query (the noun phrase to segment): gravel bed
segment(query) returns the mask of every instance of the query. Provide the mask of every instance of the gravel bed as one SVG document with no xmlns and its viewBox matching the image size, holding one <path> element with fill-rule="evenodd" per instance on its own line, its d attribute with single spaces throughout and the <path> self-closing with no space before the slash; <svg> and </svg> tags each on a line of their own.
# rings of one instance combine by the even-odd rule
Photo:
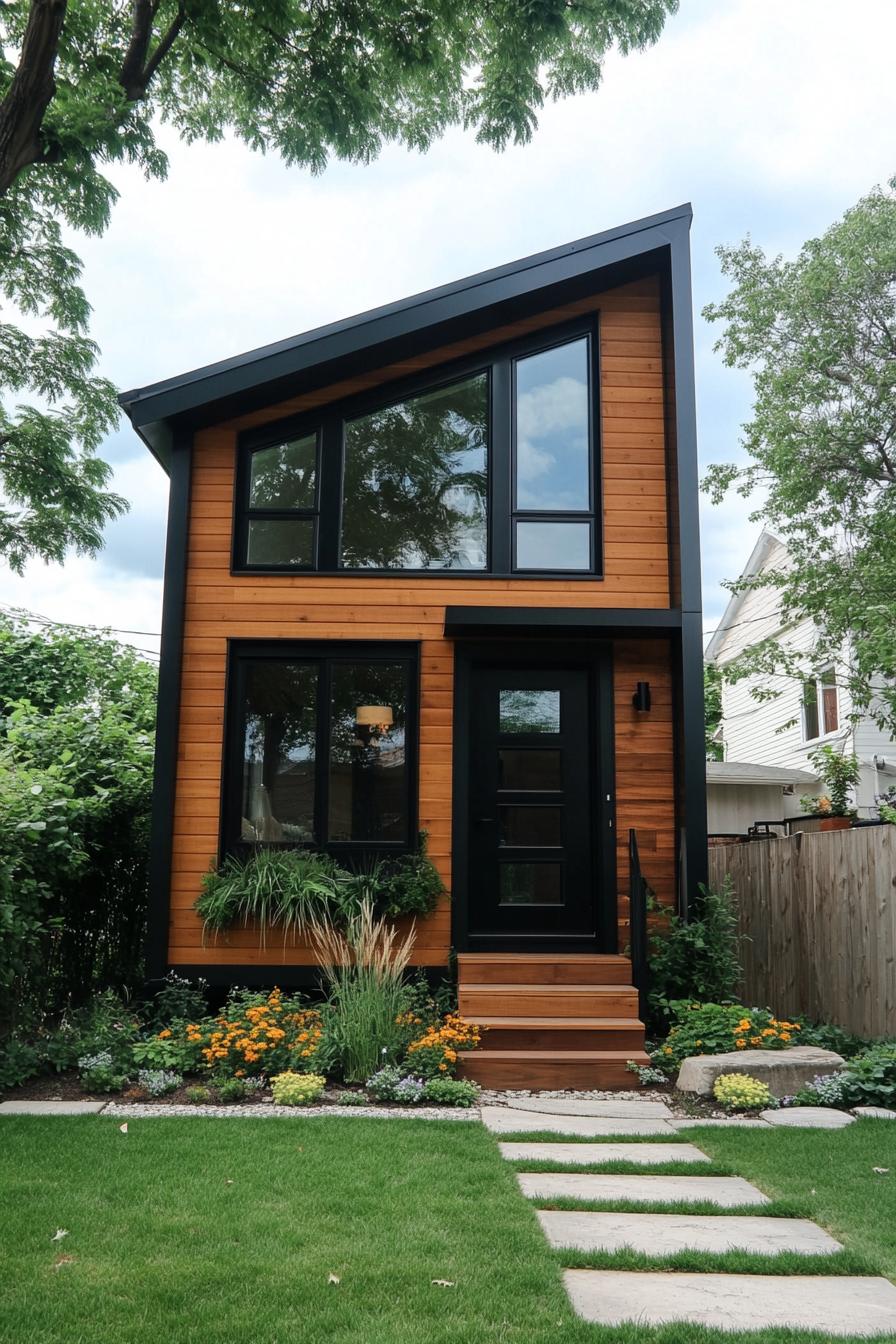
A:
<svg viewBox="0 0 896 1344">
<path fill-rule="evenodd" d="M 479 1121 L 479 1108 L 417 1107 L 399 1107 L 355 1106 L 349 1107 L 327 1106 L 294 1107 L 263 1104 L 217 1106 L 213 1104 L 190 1105 L 186 1104 L 151 1104 L 110 1102 L 100 1114 L 124 1120 L 143 1118 L 166 1117 L 256 1118 L 355 1117 L 385 1119 L 401 1119 L 406 1118 L 432 1120 Z"/>
</svg>

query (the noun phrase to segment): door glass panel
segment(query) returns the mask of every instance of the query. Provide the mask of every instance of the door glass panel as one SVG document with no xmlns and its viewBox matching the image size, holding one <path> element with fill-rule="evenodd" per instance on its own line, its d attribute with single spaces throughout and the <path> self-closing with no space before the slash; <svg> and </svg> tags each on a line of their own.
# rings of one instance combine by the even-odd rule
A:
<svg viewBox="0 0 896 1344">
<path fill-rule="evenodd" d="M 507 847 L 558 847 L 562 845 L 562 809 L 558 806 L 545 806 L 510 805 L 498 807 L 499 845 Z"/>
<path fill-rule="evenodd" d="M 589 523 L 571 522 L 518 521 L 516 525 L 516 568 L 543 571 L 588 571 L 591 566 L 591 528 Z"/>
<path fill-rule="evenodd" d="M 346 422 L 345 429 L 345 464 L 340 565 L 348 568 L 485 570 L 487 561 L 487 502 L 488 380 L 484 373 Z"/>
<path fill-rule="evenodd" d="M 500 748 L 499 753 L 499 788 L 511 791 L 559 791 L 562 785 L 561 770 L 561 750 L 551 749 Z"/>
<path fill-rule="evenodd" d="M 313 556 L 314 522 L 310 519 L 251 519 L 248 526 L 247 562 L 251 565 L 289 566 L 311 567 Z"/>
<path fill-rule="evenodd" d="M 249 502 L 250 508 L 291 509 L 312 509 L 315 503 L 317 435 L 310 436 L 255 451 L 251 456 Z"/>
<path fill-rule="evenodd" d="M 407 677 L 405 665 L 380 662 L 334 663 L 331 673 L 329 800 L 328 836 L 331 841 L 403 841 L 407 833 L 407 802 L 405 740 L 407 709 Z"/>
<path fill-rule="evenodd" d="M 499 691 L 499 729 L 501 733 L 513 734 L 534 733 L 558 733 L 560 729 L 560 690 L 543 690 L 513 689 Z"/>
<path fill-rule="evenodd" d="M 584 338 L 516 361 L 516 507 L 521 510 L 552 511 L 587 511 L 590 505 L 589 460 L 588 340 Z"/>
<path fill-rule="evenodd" d="M 500 906 L 541 904 L 556 905 L 562 904 L 562 865 L 558 863 L 503 863 L 499 865 L 499 902 Z"/>
<path fill-rule="evenodd" d="M 250 842 L 307 842 L 312 840 L 315 796 L 315 755 L 318 669 L 312 664 L 277 660 L 252 662 L 247 670 L 243 714 L 243 758 L 241 800 L 240 839 Z"/>
</svg>

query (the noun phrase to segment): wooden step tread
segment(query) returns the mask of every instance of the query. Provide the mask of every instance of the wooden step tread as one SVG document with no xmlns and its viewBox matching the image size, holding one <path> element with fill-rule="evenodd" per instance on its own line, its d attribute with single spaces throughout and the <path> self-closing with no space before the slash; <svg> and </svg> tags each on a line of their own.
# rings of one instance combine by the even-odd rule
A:
<svg viewBox="0 0 896 1344">
<path fill-rule="evenodd" d="M 603 1017 L 506 1016 L 489 1016 L 477 1015 L 474 1023 L 481 1028 L 505 1028 L 567 1030 L 623 1028 L 644 1031 L 644 1024 L 637 1018 Z"/>
<path fill-rule="evenodd" d="M 480 992 L 497 994 L 512 993 L 531 994 L 535 993 L 564 995 L 571 994 L 604 994 L 608 996 L 617 996 L 621 993 L 633 994 L 637 992 L 630 986 L 616 985 L 560 984 L 545 986 L 539 986 L 526 983 L 497 982 L 493 983 L 480 983 L 464 981 L 460 988 L 465 992 Z"/>
<path fill-rule="evenodd" d="M 489 962 L 505 962 L 509 966 L 516 963 L 555 964 L 559 962 L 583 965 L 611 964 L 616 965 L 623 963 L 630 965 L 630 958 L 619 954 L 575 953 L 516 953 L 480 952 L 478 953 L 458 953 L 457 960 L 459 965 Z"/>
<path fill-rule="evenodd" d="M 499 1050 L 478 1049 L 463 1058 L 465 1063 L 474 1063 L 479 1060 L 485 1061 L 514 1062 L 530 1060 L 540 1062 L 593 1062 L 602 1061 L 625 1062 L 632 1059 L 638 1062 L 649 1059 L 645 1051 L 595 1050 Z"/>
</svg>

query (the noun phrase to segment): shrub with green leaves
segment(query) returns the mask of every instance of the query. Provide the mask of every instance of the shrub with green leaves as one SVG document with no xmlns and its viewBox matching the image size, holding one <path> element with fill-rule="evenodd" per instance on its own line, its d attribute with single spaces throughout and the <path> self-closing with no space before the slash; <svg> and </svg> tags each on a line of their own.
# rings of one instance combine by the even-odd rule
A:
<svg viewBox="0 0 896 1344">
<path fill-rule="evenodd" d="M 846 1091 L 843 1073 L 826 1075 L 818 1075 L 791 1097 L 782 1099 L 782 1105 L 837 1107 L 846 1105 Z"/>
<path fill-rule="evenodd" d="M 275 1105 L 298 1106 L 308 1105 L 320 1097 L 326 1084 L 326 1079 L 322 1075 L 286 1072 L 272 1077 L 271 1086 Z"/>
<path fill-rule="evenodd" d="M 767 1084 L 748 1075 L 732 1073 L 718 1076 L 713 1087 L 713 1096 L 728 1111 L 761 1110 L 775 1104 Z"/>
<path fill-rule="evenodd" d="M 397 1065 L 387 1065 L 380 1069 L 367 1080 L 366 1089 L 377 1101 L 385 1101 L 408 1105 L 417 1104 L 423 1096 L 425 1085 L 422 1079 L 405 1073 Z"/>
<path fill-rule="evenodd" d="M 470 1108 L 477 1102 L 480 1090 L 476 1084 L 468 1080 L 445 1077 L 434 1077 L 427 1081 L 423 1090 L 423 1101 L 432 1105 Z"/>
<path fill-rule="evenodd" d="M 713 1003 L 722 1002 L 734 996 L 741 978 L 739 955 L 740 940 L 733 888 L 729 877 L 719 890 L 701 886 L 700 900 L 686 922 L 651 899 L 650 912 L 663 915 L 663 926 L 651 930 L 649 942 L 649 963 L 648 1026 L 654 1032 L 664 1029 L 674 1013 L 674 1005 L 684 999 Z"/>
<path fill-rule="evenodd" d="M 277 926 L 285 942 L 291 935 L 303 933 L 316 922 L 337 917 L 340 921 L 345 915 L 345 895 L 338 879 L 343 870 L 327 855 L 304 849 L 262 849 L 245 858 L 229 856 L 220 868 L 205 874 L 195 908 L 202 920 L 206 934 L 216 935 L 238 924 L 258 923 L 260 944 L 264 945 L 268 930 Z"/>
<path fill-rule="evenodd" d="M 175 1023 L 174 1028 L 167 1027 L 157 1034 L 139 1039 L 132 1047 L 132 1058 L 138 1066 L 154 1069 L 167 1069 L 183 1074 L 198 1073 L 205 1063 L 202 1052 L 205 1037 L 197 1040 L 197 1033 L 180 1030 L 180 1024 Z"/>
<path fill-rule="evenodd" d="M 186 1099 L 188 1103 L 197 1105 L 210 1103 L 213 1099 L 211 1090 L 207 1087 L 202 1085 L 192 1085 L 186 1089 Z"/>
<path fill-rule="evenodd" d="M 652 1056 L 653 1064 L 668 1074 L 676 1072 L 682 1061 L 691 1056 L 725 1053 L 747 1049 L 780 1049 L 800 1043 L 800 1023 L 779 1020 L 766 1009 L 747 1008 L 742 1005 L 682 1002 L 671 1006 L 674 1014 L 673 1023 L 665 1040 Z"/>
<path fill-rule="evenodd" d="M 883 1041 L 875 1044 L 848 1062 L 841 1076 L 844 1094 L 850 1105 L 871 1105 L 892 1108 L 896 1105 L 896 1041 Z"/>
<path fill-rule="evenodd" d="M 128 1082 L 128 1076 L 115 1068 L 111 1051 L 103 1050 L 94 1054 L 85 1056 L 78 1060 L 79 1079 L 86 1092 L 106 1093 L 122 1091 Z"/>
<path fill-rule="evenodd" d="M 147 1025 L 157 1032 L 176 1023 L 198 1022 L 208 1013 L 208 982 L 201 977 L 194 981 L 180 975 L 172 968 L 160 982 L 144 1014 Z"/>
<path fill-rule="evenodd" d="M 175 1091 L 183 1084 L 183 1078 L 179 1073 L 168 1069 L 140 1069 L 137 1075 L 137 1083 L 140 1088 L 151 1096 L 156 1097 Z"/>
</svg>

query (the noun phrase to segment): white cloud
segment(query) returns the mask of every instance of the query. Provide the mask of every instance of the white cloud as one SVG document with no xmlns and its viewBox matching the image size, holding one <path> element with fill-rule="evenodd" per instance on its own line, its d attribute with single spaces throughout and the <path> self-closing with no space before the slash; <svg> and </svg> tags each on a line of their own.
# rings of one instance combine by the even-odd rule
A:
<svg viewBox="0 0 896 1344">
<path fill-rule="evenodd" d="M 785 6 L 746 0 L 686 0 L 655 49 L 608 62 L 601 92 L 546 108 L 533 144 L 497 155 L 453 131 L 424 158 L 392 147 L 371 167 L 336 166 L 317 179 L 232 143 L 185 147 L 170 140 L 171 172 L 165 183 L 147 183 L 130 169 L 115 170 L 122 197 L 105 238 L 79 241 L 105 371 L 125 387 L 146 383 L 691 198 L 696 209 L 693 235 L 695 307 L 724 292 L 712 246 L 750 232 L 767 248 L 791 250 L 822 229 L 867 188 L 893 172 L 892 126 L 896 120 L 896 82 L 892 77 L 896 8 L 889 0 L 861 0 L 847 10 L 836 0 L 789 0 Z M 158 581 L 140 574 L 140 547 L 158 576 L 165 493 L 156 467 L 136 440 L 117 438 L 112 450 L 124 488 L 136 503 L 129 522 L 112 530 L 107 561 L 75 561 L 62 572 L 29 567 L 28 581 L 50 614 L 64 620 L 75 597 L 80 619 L 122 619 L 129 590 L 148 613 L 137 625 L 158 629 Z M 730 458 L 737 450 L 738 425 L 749 415 L 749 379 L 723 369 L 711 349 L 713 335 L 698 319 L 696 337 L 701 455 L 704 461 Z M 725 604 L 718 580 L 738 572 L 756 536 L 742 500 L 713 509 L 704 501 L 704 565 L 708 615 Z M 0 573 L 0 601 L 11 602 L 22 586 Z"/>
</svg>

